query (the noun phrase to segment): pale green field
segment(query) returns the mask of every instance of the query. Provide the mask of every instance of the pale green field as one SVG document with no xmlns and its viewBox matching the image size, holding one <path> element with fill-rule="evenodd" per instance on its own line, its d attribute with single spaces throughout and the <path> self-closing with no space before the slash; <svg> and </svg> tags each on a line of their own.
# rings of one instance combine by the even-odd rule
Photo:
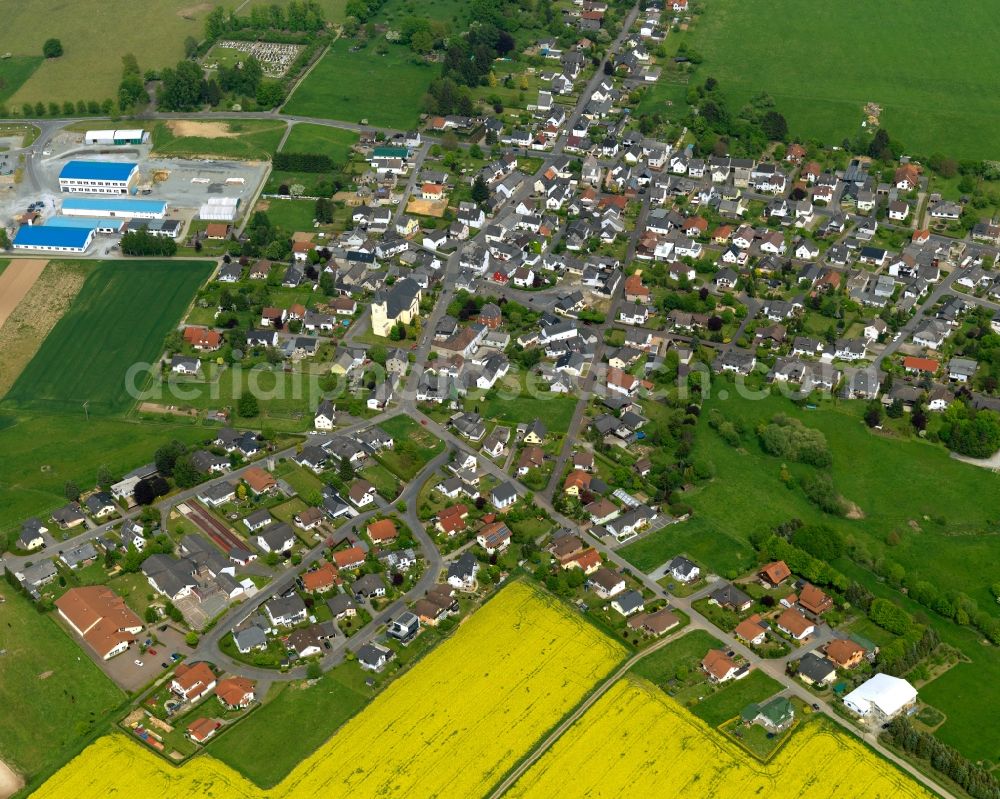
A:
<svg viewBox="0 0 1000 799">
<path fill-rule="evenodd" d="M 65 54 L 57 59 L 46 59 L 7 103 L 17 109 L 23 102 L 97 100 L 114 97 L 121 77 L 121 55 L 131 51 L 137 56 L 141 70 L 161 68 L 175 63 L 183 57 L 183 44 L 186 36 L 202 39 L 205 15 L 220 2 L 198 2 L 194 0 L 159 0 L 149 3 L 135 3 L 124 0 L 30 0 L 21 3 L 5 2 L 0 27 L 0 53 L 11 52 L 14 56 L 41 55 L 43 42 L 50 37 L 60 38 Z"/>
</svg>

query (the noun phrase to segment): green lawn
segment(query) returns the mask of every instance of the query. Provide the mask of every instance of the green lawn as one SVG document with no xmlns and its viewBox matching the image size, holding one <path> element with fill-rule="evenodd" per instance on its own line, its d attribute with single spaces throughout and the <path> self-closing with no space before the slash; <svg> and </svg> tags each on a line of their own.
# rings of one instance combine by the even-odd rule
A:
<svg viewBox="0 0 1000 799">
<path fill-rule="evenodd" d="M 228 126 L 229 132 L 235 135 L 214 138 L 198 136 L 178 136 L 171 130 L 169 122 L 159 122 L 154 127 L 152 133 L 155 154 L 160 156 L 181 157 L 210 157 L 236 159 L 267 160 L 275 153 L 286 128 L 285 122 L 265 120 L 234 120 L 222 120 Z"/>
<path fill-rule="evenodd" d="M 6 103 L 25 82 L 45 59 L 39 55 L 37 56 L 18 56 L 0 60 L 0 103 Z"/>
<path fill-rule="evenodd" d="M 372 692 L 364 686 L 364 677 L 359 669 L 338 668 L 324 675 L 316 685 L 308 688 L 298 683 L 278 683 L 273 690 L 275 696 L 238 725 L 218 738 L 209 748 L 210 754 L 237 770 L 262 787 L 272 787 L 283 779 L 294 767 L 334 733 L 343 724 L 364 707 Z M 267 757 L 261 757 L 261 752 L 268 752 Z"/>
<path fill-rule="evenodd" d="M 316 201 L 312 200 L 280 199 L 270 199 L 265 213 L 274 226 L 280 228 L 290 235 L 296 231 L 312 231 L 315 215 Z"/>
<path fill-rule="evenodd" d="M 275 475 L 287 481 L 300 497 L 322 492 L 323 483 L 314 473 L 290 460 L 286 460 L 279 464 L 274 471 Z"/>
<path fill-rule="evenodd" d="M 471 407 L 476 406 L 484 419 L 490 419 L 503 424 L 528 424 L 539 418 L 551 432 L 563 434 L 568 430 L 577 402 L 575 397 L 553 394 L 543 395 L 537 397 L 521 396 L 514 399 L 499 397 L 466 403 Z"/>
<path fill-rule="evenodd" d="M 380 463 L 402 480 L 409 481 L 429 462 L 444 450 L 444 443 L 407 416 L 399 415 L 381 423 L 380 427 L 394 439 L 394 449 L 382 451 L 377 457 Z"/>
<path fill-rule="evenodd" d="M 212 263 L 191 261 L 130 261 L 126 262 L 99 262 L 89 274 L 78 295 L 11 388 L 3 403 L 8 408 L 53 410 L 80 414 L 83 403 L 87 401 L 90 417 L 121 413 L 135 404 L 127 383 L 132 365 L 153 363 L 160 355 L 165 335 L 180 321 L 198 287 L 212 271 Z M 140 389 L 144 383 L 141 378 L 135 380 Z"/>
<path fill-rule="evenodd" d="M 690 669 L 697 669 L 701 660 L 710 649 L 722 646 L 722 642 L 703 630 L 692 630 L 674 641 L 644 657 L 631 668 L 633 672 L 660 686 L 674 678 L 679 667 L 686 667 Z"/>
<path fill-rule="evenodd" d="M 1000 55 L 993 46 L 969 47 L 969 42 L 993 42 L 1000 34 L 1000 18 L 980 5 L 968 3 L 945 7 L 933 0 L 912 0 L 902 13 L 898 6 L 853 0 L 810 6 L 807 14 L 795 0 L 719 0 L 710 4 L 689 35 L 689 45 L 705 59 L 692 82 L 699 83 L 709 76 L 716 77 L 734 112 L 753 95 L 764 90 L 775 98 L 778 109 L 787 117 L 791 133 L 836 144 L 858 132 L 864 103 L 873 102 L 884 107 L 881 123 L 912 152 L 927 155 L 939 151 L 958 158 L 996 158 L 1000 149 L 1000 110 L 995 101 L 995 76 L 1000 68 Z M 738 35 L 753 29 L 754 35 Z"/>
<path fill-rule="evenodd" d="M 93 416 L 86 422 L 81 409 L 77 414 L 0 414 L 0 496 L 0 547 L 6 541 L 2 534 L 15 532 L 22 520 L 31 515 L 45 516 L 51 510 L 65 503 L 64 484 L 70 480 L 85 489 L 95 486 L 100 466 L 106 465 L 117 476 L 151 460 L 156 449 L 173 439 L 195 444 L 212 436 L 210 430 L 187 421 L 136 421 Z"/>
<path fill-rule="evenodd" d="M 336 164 L 344 164 L 349 158 L 352 146 L 358 141 L 359 135 L 354 132 L 324 125 L 302 123 L 294 125 L 281 151 L 290 153 L 327 154 Z"/>
<path fill-rule="evenodd" d="M 714 693 L 692 707 L 691 712 L 713 727 L 715 727 L 736 716 L 750 703 L 759 703 L 781 691 L 783 686 L 771 677 L 758 670 L 754 670 L 746 677 L 738 681 L 732 681 L 723 685 Z"/>
<path fill-rule="evenodd" d="M 439 66 L 414 62 L 410 49 L 400 45 L 388 45 L 387 55 L 378 55 L 374 44 L 359 52 L 350 52 L 354 40 L 339 39 L 301 84 L 283 108 L 284 113 L 357 122 L 367 118 L 369 124 L 401 129 L 411 128 L 416 124 L 425 92 L 430 84 L 439 74 Z"/>
<path fill-rule="evenodd" d="M 75 753 L 74 746 L 92 731 L 102 727 L 108 714 L 124 700 L 125 696 L 93 663 L 74 641 L 50 618 L 37 612 L 28 601 L 5 584 L 1 590 L 6 599 L 0 606 L 0 649 L 5 651 L 0 661 L 0 702 L 6 711 L 0 715 L 0 757 L 29 777 L 44 769 L 57 766 Z"/>
</svg>

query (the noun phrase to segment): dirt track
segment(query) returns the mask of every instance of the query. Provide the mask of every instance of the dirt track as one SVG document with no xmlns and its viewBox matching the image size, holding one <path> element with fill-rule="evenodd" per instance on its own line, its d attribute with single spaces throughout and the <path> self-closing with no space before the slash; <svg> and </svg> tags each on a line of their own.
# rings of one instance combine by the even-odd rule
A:
<svg viewBox="0 0 1000 799">
<path fill-rule="evenodd" d="M 40 260 L 14 259 L 0 276 L 0 327 L 4 323 L 38 279 L 48 262 L 47 260 Z"/>
<path fill-rule="evenodd" d="M 4 762 L 0 759 L 0 799 L 6 799 L 11 796 L 22 788 L 24 784 L 23 779 Z"/>
</svg>

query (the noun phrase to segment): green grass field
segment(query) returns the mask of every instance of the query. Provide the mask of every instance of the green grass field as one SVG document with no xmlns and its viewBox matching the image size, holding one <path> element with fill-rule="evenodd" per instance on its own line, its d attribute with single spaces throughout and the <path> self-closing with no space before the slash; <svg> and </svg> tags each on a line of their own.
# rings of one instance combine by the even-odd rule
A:
<svg viewBox="0 0 1000 799">
<path fill-rule="evenodd" d="M 242 120 L 235 119 L 226 121 L 230 132 L 238 135 L 225 137 L 176 136 L 167 122 L 157 123 L 151 132 L 155 155 L 177 157 L 212 157 L 232 159 L 267 160 L 275 153 L 286 128 L 284 122 L 265 120 Z"/>
<path fill-rule="evenodd" d="M 782 690 L 783 686 L 771 677 L 758 670 L 754 670 L 743 679 L 723 685 L 720 689 L 691 708 L 691 712 L 713 727 L 717 726 L 737 716 L 749 703 L 760 703 Z"/>
<path fill-rule="evenodd" d="M 125 382 L 132 364 L 154 362 L 160 354 L 165 336 L 181 319 L 199 285 L 207 278 L 212 269 L 212 263 L 193 261 L 137 261 L 133 262 L 100 262 L 93 269 L 67 312 L 48 335 L 37 353 L 17 379 L 2 403 L 6 408 L 67 411 L 80 415 L 83 402 L 89 402 L 89 414 L 94 417 L 126 411 L 134 402 Z"/>
<path fill-rule="evenodd" d="M 151 459 L 157 447 L 174 439 L 196 444 L 211 435 L 205 428 L 187 421 L 165 422 L 137 422 L 93 415 L 87 422 L 81 409 L 75 414 L 39 414 L 32 412 L 17 415 L 0 413 L 0 491 L 4 498 L 0 505 L 0 549 L 7 541 L 5 534 L 15 533 L 21 521 L 31 515 L 43 516 L 65 502 L 64 485 L 69 480 L 86 489 L 95 486 L 100 466 L 107 465 L 114 474 L 122 474 Z"/>
<path fill-rule="evenodd" d="M 174 64 L 184 56 L 184 41 L 189 35 L 201 40 L 205 15 L 220 2 L 193 2 L 189 0 L 159 0 L 155 3 L 136 5 L 120 0 L 55 0 L 44 5 L 11 3 L 4 6 L 4 23 L 0 31 L 0 53 L 10 52 L 15 56 L 41 57 L 43 41 L 51 37 L 60 38 L 64 49 L 63 57 L 45 60 L 14 95 L 9 104 L 18 107 L 23 102 L 102 100 L 115 97 L 121 77 L 121 55 L 130 52 L 136 54 L 141 70 L 157 69 Z"/>
<path fill-rule="evenodd" d="M 693 82 L 713 76 L 732 102 L 734 112 L 754 94 L 764 90 L 775 98 L 778 109 L 787 117 L 791 133 L 835 144 L 858 133 L 864 103 L 873 102 L 884 107 L 881 123 L 913 153 L 927 155 L 938 151 L 959 158 L 997 158 L 1000 154 L 1000 109 L 995 101 L 995 76 L 1000 66 L 1000 55 L 994 47 L 974 45 L 994 41 L 1000 33 L 1000 17 L 973 3 L 945 7 L 931 0 L 913 0 L 905 7 L 854 0 L 808 6 L 808 11 L 795 1 L 719 0 L 710 4 L 689 35 L 689 43 L 704 59 Z"/>
<path fill-rule="evenodd" d="M 554 394 L 535 397 L 522 396 L 513 400 L 497 397 L 476 402 L 470 400 L 467 404 L 471 410 L 475 405 L 484 419 L 493 420 L 502 424 L 511 424 L 530 423 L 538 418 L 546 425 L 550 432 L 562 434 L 567 431 L 577 402 L 576 397 Z"/>
<path fill-rule="evenodd" d="M 679 667 L 695 667 L 710 649 L 722 646 L 719 640 L 703 630 L 692 630 L 681 637 L 644 657 L 631 668 L 633 672 L 661 686 L 668 681 L 674 678 Z"/>
<path fill-rule="evenodd" d="M 29 777 L 44 769 L 57 766 L 74 753 L 72 748 L 82 737 L 103 724 L 107 714 L 124 700 L 124 695 L 93 663 L 74 641 L 51 618 L 37 612 L 30 602 L 4 584 L 3 591 L 6 601 L 0 605 L 0 650 L 4 650 L 0 683 L 0 701 L 6 710 L 0 716 L 0 757 Z"/>
<path fill-rule="evenodd" d="M 43 56 L 18 56 L 0 60 L 0 103 L 7 103 L 11 98 L 29 78 L 44 60 Z"/>
<path fill-rule="evenodd" d="M 281 228 L 289 234 L 299 231 L 308 231 L 312 229 L 315 216 L 316 200 L 280 199 L 269 199 L 265 213 L 274 226 Z"/>
<path fill-rule="evenodd" d="M 282 152 L 296 153 L 323 154 L 328 155 L 336 164 L 345 164 L 349 158 L 352 146 L 358 141 L 359 135 L 355 132 L 322 125 L 302 123 L 294 125 L 283 147 Z"/>
<path fill-rule="evenodd" d="M 283 111 L 290 114 L 357 122 L 367 118 L 369 124 L 399 129 L 411 128 L 416 124 L 421 108 L 423 96 L 431 82 L 439 73 L 438 65 L 415 64 L 407 47 L 390 45 L 386 56 L 379 55 L 372 44 L 359 52 L 351 53 L 352 41 L 339 39 L 330 49 L 284 106 Z"/>
<path fill-rule="evenodd" d="M 887 556 L 905 567 L 909 579 L 928 579 L 945 590 L 961 590 L 997 613 L 989 587 L 996 579 L 996 563 L 1000 555 L 1000 537 L 996 533 L 1000 512 L 1000 478 L 990 472 L 953 460 L 943 447 L 914 439 L 889 439 L 869 432 L 861 419 L 864 403 L 825 403 L 817 410 L 800 409 L 784 398 L 770 397 L 760 401 L 712 399 L 705 403 L 697 433 L 693 459 L 710 461 L 716 469 L 716 478 L 684 498 L 695 510 L 691 521 L 666 528 L 622 550 L 623 554 L 639 568 L 648 571 L 664 562 L 661 556 L 686 551 L 720 572 L 754 565 L 747 538 L 752 530 L 767 529 L 790 519 L 825 523 L 865 543 L 873 556 Z M 780 480 L 781 460 L 764 454 L 751 431 L 738 451 L 724 442 L 706 421 L 712 408 L 718 408 L 728 419 L 742 418 L 748 432 L 780 411 L 824 432 L 833 457 L 832 477 L 839 493 L 859 506 L 866 518 L 854 520 L 824 515 L 796 488 L 790 488 Z M 899 544 L 890 547 L 885 541 L 890 530 L 899 534 Z M 714 394 L 725 384 L 716 382 Z"/>
<path fill-rule="evenodd" d="M 307 689 L 297 684 L 279 683 L 274 689 L 275 695 L 262 707 L 211 745 L 209 753 L 243 774 L 262 787 L 271 787 L 281 781 L 298 763 L 327 739 L 344 723 L 363 708 L 368 700 L 370 692 L 364 685 L 363 673 L 358 669 L 336 669 L 324 675 L 316 685 Z M 268 751 L 268 757 L 259 756 L 262 751 Z"/>
</svg>

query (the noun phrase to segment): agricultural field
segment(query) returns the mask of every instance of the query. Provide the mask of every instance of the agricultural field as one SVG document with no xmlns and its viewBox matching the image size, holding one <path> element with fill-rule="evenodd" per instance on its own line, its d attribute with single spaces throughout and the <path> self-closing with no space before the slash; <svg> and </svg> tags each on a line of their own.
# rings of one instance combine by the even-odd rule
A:
<svg viewBox="0 0 1000 799">
<path fill-rule="evenodd" d="M 6 104 L 45 59 L 39 54 L 38 56 L 19 56 L 0 60 L 0 104 Z"/>
<path fill-rule="evenodd" d="M 9 410 L 46 410 L 78 413 L 87 401 L 89 416 L 103 416 L 125 412 L 134 402 L 126 387 L 126 377 L 132 364 L 154 362 L 160 354 L 165 336 L 181 319 L 199 285 L 207 278 L 212 268 L 211 263 L 188 261 L 131 261 L 127 262 L 99 262 L 89 273 L 82 287 L 66 312 L 53 328 L 3 400 L 3 407 Z"/>
<path fill-rule="evenodd" d="M 33 795 L 39 799 L 96 799 L 117 790 L 170 799 L 209 794 L 218 797 L 267 797 L 295 799 L 325 795 L 348 795 L 356 797 L 450 795 L 468 797 L 484 795 L 561 717 L 584 698 L 624 656 L 623 647 L 598 632 L 559 601 L 517 581 L 499 593 L 464 624 L 455 635 L 420 661 L 409 673 L 389 686 L 364 712 L 356 716 L 270 792 L 265 792 L 211 757 L 200 757 L 177 770 L 118 734 L 102 738 L 63 768 Z M 296 734 L 302 718 L 293 717 Z"/>
<path fill-rule="evenodd" d="M 414 63 L 412 54 L 406 47 L 389 45 L 385 55 L 378 55 L 375 43 L 358 52 L 351 52 L 354 42 L 339 38 L 294 93 L 282 109 L 287 114 L 342 120 L 356 123 L 367 118 L 368 124 L 406 130 L 415 126 L 421 109 L 422 99 L 431 82 L 439 75 L 439 66 L 435 64 Z"/>
<path fill-rule="evenodd" d="M 1000 18 L 973 3 L 946 9 L 934 0 L 914 0 L 902 15 L 896 6 L 851 0 L 811 7 L 806 15 L 795 1 L 721 0 L 708 6 L 689 36 L 687 44 L 704 58 L 692 81 L 700 84 L 708 75 L 716 78 L 735 110 L 761 90 L 773 95 L 778 109 L 787 117 L 791 134 L 816 138 L 833 145 L 858 132 L 866 102 L 878 103 L 883 109 L 881 124 L 912 153 L 926 156 L 939 151 L 956 158 L 995 158 L 1000 150 L 1000 110 L 994 101 L 994 76 L 1000 68 L 1000 55 L 993 47 L 969 47 L 968 42 L 991 42 L 1000 34 Z M 908 47 L 893 46 L 884 35 L 891 29 L 896 42 L 908 42 Z M 752 31 L 754 35 L 734 36 L 734 31 Z M 934 52 L 933 62 L 928 62 L 926 52 Z"/>
<path fill-rule="evenodd" d="M 265 120 L 234 120 L 224 121 L 175 120 L 157 123 L 152 129 L 153 155 L 165 157 L 216 158 L 258 160 L 269 160 L 276 150 L 286 129 L 285 122 Z"/>
<path fill-rule="evenodd" d="M 0 490 L 4 498 L 0 505 L 0 550 L 6 545 L 8 535 L 16 536 L 21 521 L 32 515 L 43 515 L 65 503 L 64 484 L 71 480 L 83 489 L 95 486 L 100 468 L 105 465 L 115 474 L 122 474 L 149 460 L 158 447 L 174 439 L 194 444 L 210 437 L 212 432 L 188 420 L 136 421 L 91 415 L 88 422 L 80 409 L 76 414 L 0 413 Z"/>
<path fill-rule="evenodd" d="M 58 764 L 71 754 L 75 743 L 103 723 L 106 716 L 124 700 L 125 696 L 92 662 L 75 641 L 55 623 L 52 617 L 38 612 L 30 602 L 4 584 L 2 591 L 6 601 L 0 604 L 0 648 L 3 652 L 0 685 L 0 701 L 7 711 L 0 715 L 0 758 L 27 777 Z"/>
<path fill-rule="evenodd" d="M 7 4 L 4 9 L 4 24 L 0 33 L 0 53 L 10 52 L 16 57 L 41 58 L 43 41 L 51 37 L 60 39 L 64 49 L 63 57 L 44 60 L 7 103 L 13 107 L 25 102 L 102 101 L 116 96 L 121 76 L 120 54 L 133 52 L 138 58 L 141 69 L 157 69 L 174 64 L 183 57 L 185 37 L 202 38 L 205 17 L 218 2 L 195 3 L 190 0 L 165 0 L 137 6 L 114 0 L 55 0 L 41 8 L 32 4 Z M 44 13 L 45 25 L 39 25 L 39 13 Z"/>
<path fill-rule="evenodd" d="M 20 285 L 20 289 L 26 291 L 12 307 L 8 303 L 14 298 L 5 296 L 0 303 L 0 398 L 7 392 L 23 369 L 31 360 L 48 334 L 68 308 L 83 284 L 87 273 L 86 266 L 51 262 L 38 273 L 36 268 L 45 262 L 21 260 L 0 283 L 0 293 L 8 291 L 14 270 L 30 270 L 34 273 L 26 277 L 35 281 L 29 286 Z"/>
<path fill-rule="evenodd" d="M 929 799 L 930 794 L 857 741 L 836 729 L 831 721 L 819 720 L 800 728 L 767 766 L 748 759 L 747 755 L 647 682 L 628 677 L 611 688 L 513 787 L 507 795 L 517 799 L 541 799 L 558 795 L 598 797 L 683 795 L 688 796 L 746 796 L 795 797 L 865 796 L 882 799 Z"/>
</svg>

